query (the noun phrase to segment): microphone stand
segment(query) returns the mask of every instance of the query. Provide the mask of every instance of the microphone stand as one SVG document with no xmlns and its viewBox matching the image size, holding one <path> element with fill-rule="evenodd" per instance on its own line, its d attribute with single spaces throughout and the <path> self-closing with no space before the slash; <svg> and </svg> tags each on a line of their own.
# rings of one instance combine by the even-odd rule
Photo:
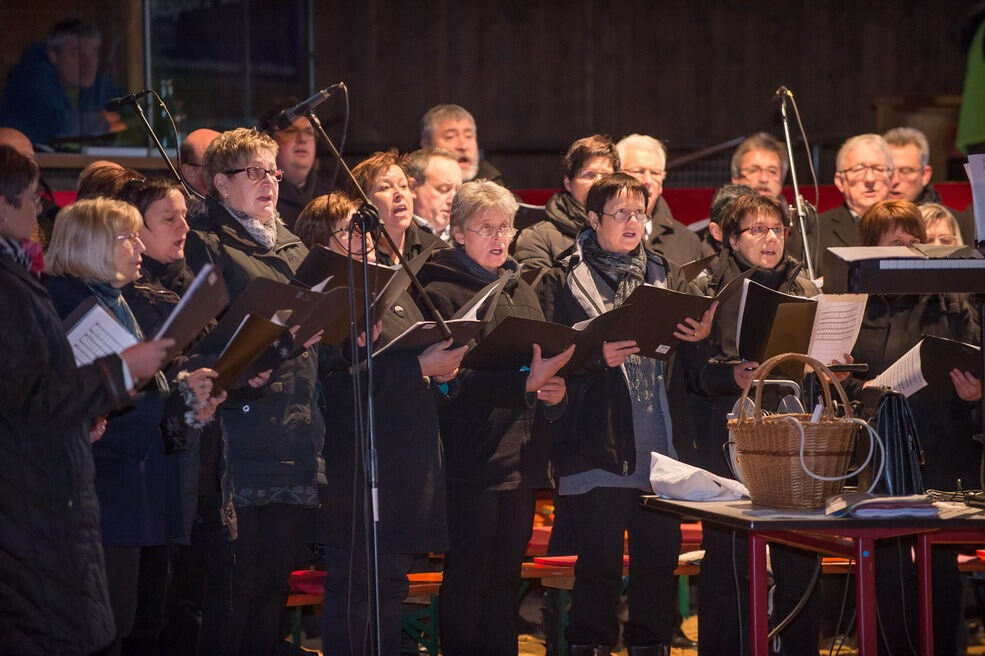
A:
<svg viewBox="0 0 985 656">
<path fill-rule="evenodd" d="M 372 301 L 369 280 L 370 275 L 367 254 L 367 234 L 374 229 L 382 236 L 408 276 L 426 307 L 435 319 L 444 339 L 452 338 L 450 331 L 430 299 L 425 293 L 419 279 L 409 267 L 407 261 L 384 227 L 380 229 L 378 220 L 369 225 L 364 216 L 359 218 L 365 222 L 359 226 L 362 236 L 364 327 L 366 338 L 366 405 L 365 438 L 359 442 L 364 445 L 367 481 L 370 493 L 372 516 L 371 528 L 373 588 L 373 620 L 376 645 L 375 653 L 379 654 L 381 647 L 381 608 L 379 588 L 379 496 L 378 461 L 376 447 L 373 376 L 373 330 Z M 373 206 L 353 175 L 312 109 L 308 106 L 304 113 L 329 148 L 351 183 L 366 205 Z M 359 365 L 357 360 L 353 365 L 354 371 L 358 373 Z M 354 276 L 350 275 L 350 285 L 355 283 Z M 350 316 L 355 316 L 355 312 L 350 312 Z"/>
<path fill-rule="evenodd" d="M 778 93 L 781 97 L 781 113 L 785 139 L 785 143 L 788 155 L 792 181 L 795 198 L 796 210 L 803 248 L 804 258 L 809 277 L 813 280 L 815 276 L 813 262 L 813 257 L 810 250 L 806 226 L 806 211 L 804 199 L 800 193 L 793 153 L 787 111 L 787 102 L 788 96 L 792 96 L 792 92 L 785 87 L 781 87 Z"/>
<path fill-rule="evenodd" d="M 134 98 L 129 100 L 133 106 L 137 115 L 140 119 L 149 138 L 150 138 L 171 172 L 181 185 L 186 195 L 192 196 L 193 194 L 167 154 L 167 153 L 149 122 L 138 99 Z M 158 97 L 158 101 L 163 106 L 163 102 Z"/>
</svg>

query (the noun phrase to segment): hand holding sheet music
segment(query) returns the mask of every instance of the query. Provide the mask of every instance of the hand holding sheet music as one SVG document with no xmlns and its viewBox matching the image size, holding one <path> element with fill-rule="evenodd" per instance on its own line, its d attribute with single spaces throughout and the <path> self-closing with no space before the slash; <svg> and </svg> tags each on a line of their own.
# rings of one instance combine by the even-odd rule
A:
<svg viewBox="0 0 985 656">
<path fill-rule="evenodd" d="M 138 340 L 105 309 L 93 296 L 83 302 L 63 322 L 66 327 L 66 334 L 78 366 L 89 364 L 98 358 L 113 354 L 118 354 L 127 348 L 137 344 Z"/>
<path fill-rule="evenodd" d="M 979 347 L 949 339 L 932 336 L 927 336 L 878 376 L 867 383 L 867 386 L 887 387 L 909 397 L 929 386 L 939 391 L 944 388 L 953 388 L 953 383 L 950 376 L 951 370 L 967 371 L 980 380 L 981 376 L 981 359 Z"/>
</svg>

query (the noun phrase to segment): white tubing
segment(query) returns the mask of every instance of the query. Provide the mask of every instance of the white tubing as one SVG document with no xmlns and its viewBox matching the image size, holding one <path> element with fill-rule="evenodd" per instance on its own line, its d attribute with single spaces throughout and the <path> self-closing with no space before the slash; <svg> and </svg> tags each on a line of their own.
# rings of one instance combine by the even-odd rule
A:
<svg viewBox="0 0 985 656">
<path fill-rule="evenodd" d="M 816 474 L 809 469 L 804 459 L 804 453 L 806 436 L 802 424 L 795 418 L 787 416 L 782 419 L 794 422 L 800 432 L 800 439 L 799 458 L 802 469 L 812 478 L 823 481 L 836 481 L 848 479 L 862 471 L 869 464 L 876 444 L 878 446 L 882 457 L 876 474 L 868 491 L 870 494 L 882 476 L 885 464 L 885 449 L 877 432 L 866 422 L 857 418 L 842 418 L 841 420 L 861 425 L 867 430 L 869 438 L 869 449 L 865 460 L 857 469 L 842 476 L 829 477 Z"/>
</svg>

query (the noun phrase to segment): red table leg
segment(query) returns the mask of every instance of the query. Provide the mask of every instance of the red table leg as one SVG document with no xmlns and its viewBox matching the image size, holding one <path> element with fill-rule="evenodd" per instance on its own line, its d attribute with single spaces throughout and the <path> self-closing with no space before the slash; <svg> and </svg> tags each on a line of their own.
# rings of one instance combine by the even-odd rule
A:
<svg viewBox="0 0 985 656">
<path fill-rule="evenodd" d="M 854 538 L 856 570 L 856 600 L 858 624 L 858 644 L 860 656 L 876 656 L 878 647 L 878 631 L 874 577 L 874 540 L 870 537 L 858 537 Z"/>
<path fill-rule="evenodd" d="M 768 617 L 766 572 L 767 568 L 766 557 L 766 538 L 754 531 L 749 531 L 748 536 L 749 593 L 750 605 L 749 616 L 751 656 L 766 656 L 768 649 Z"/>
<path fill-rule="evenodd" d="M 916 561 L 918 573 L 919 604 L 920 646 L 922 656 L 933 656 L 933 610 L 932 587 L 931 533 L 924 533 L 916 535 Z"/>
</svg>

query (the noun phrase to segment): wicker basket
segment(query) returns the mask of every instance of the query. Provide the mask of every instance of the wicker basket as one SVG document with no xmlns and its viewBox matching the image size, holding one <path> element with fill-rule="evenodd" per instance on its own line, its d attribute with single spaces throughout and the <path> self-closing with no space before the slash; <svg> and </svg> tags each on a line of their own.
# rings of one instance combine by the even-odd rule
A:
<svg viewBox="0 0 985 656">
<path fill-rule="evenodd" d="M 842 492 L 844 480 L 819 480 L 805 472 L 800 460 L 801 432 L 796 423 L 803 428 L 803 460 L 808 469 L 816 475 L 827 478 L 844 476 L 848 471 L 853 452 L 858 424 L 834 417 L 831 389 L 834 385 L 845 408 L 846 415 L 851 418 L 851 410 L 845 392 L 830 370 L 817 360 L 801 354 L 786 353 L 772 357 L 761 365 L 743 391 L 740 400 L 738 418 L 727 422 L 736 446 L 737 462 L 754 504 L 772 507 L 794 509 L 813 509 L 823 507 L 827 497 Z M 822 386 L 824 405 L 821 420 L 810 424 L 811 414 L 780 414 L 764 416 L 762 406 L 763 381 L 774 367 L 789 360 L 803 362 L 817 373 Z M 756 386 L 754 415 L 747 418 L 745 404 L 753 382 Z"/>
</svg>

